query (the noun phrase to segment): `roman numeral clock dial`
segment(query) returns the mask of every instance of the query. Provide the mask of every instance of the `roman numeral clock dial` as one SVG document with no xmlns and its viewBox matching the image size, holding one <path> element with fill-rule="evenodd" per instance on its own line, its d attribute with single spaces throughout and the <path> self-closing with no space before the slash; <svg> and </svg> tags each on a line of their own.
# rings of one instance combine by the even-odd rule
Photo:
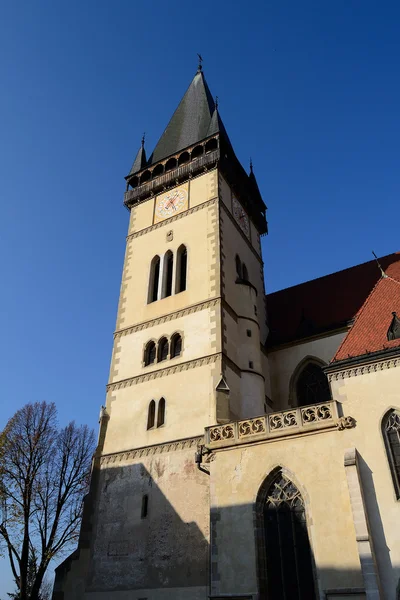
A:
<svg viewBox="0 0 400 600">
<path fill-rule="evenodd" d="M 245 234 L 250 239 L 250 228 L 249 219 L 247 215 L 238 201 L 233 197 L 233 214 L 236 221 L 241 229 Z"/>
</svg>

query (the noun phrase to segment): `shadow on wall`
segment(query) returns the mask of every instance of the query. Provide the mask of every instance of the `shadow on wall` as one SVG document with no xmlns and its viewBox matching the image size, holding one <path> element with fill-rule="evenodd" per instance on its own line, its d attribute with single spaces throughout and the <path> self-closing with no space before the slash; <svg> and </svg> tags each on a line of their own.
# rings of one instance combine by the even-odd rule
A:
<svg viewBox="0 0 400 600">
<path fill-rule="evenodd" d="M 83 592 L 100 591 L 106 592 L 128 590 L 206 587 L 208 580 L 208 542 L 195 521 L 184 522 L 172 504 L 154 481 L 153 476 L 161 479 L 166 460 L 165 455 L 162 461 L 153 460 L 154 471 L 153 475 L 141 464 L 103 468 L 98 473 L 99 502 L 92 518 L 91 533 L 86 525 L 86 537 L 90 539 L 90 565 L 84 578 L 73 583 L 75 565 L 74 561 L 83 559 L 82 548 L 86 545 L 80 541 L 80 548 L 57 568 L 53 599 L 58 600 L 83 597 Z M 183 473 L 175 473 L 176 486 L 170 473 L 167 483 L 176 504 L 186 515 L 188 505 L 192 502 L 197 482 L 201 490 L 208 481 L 202 479 L 208 476 L 198 472 L 194 460 L 187 467 L 187 477 L 191 480 L 190 491 L 184 489 Z M 201 507 L 196 503 L 192 512 L 204 522 L 208 521 L 209 509 L 208 502 Z"/>
<path fill-rule="evenodd" d="M 260 580 L 265 576 L 266 564 L 254 558 L 254 505 L 239 504 L 211 510 L 211 553 L 209 543 L 196 521 L 207 522 L 210 509 L 207 502 L 200 501 L 209 484 L 209 476 L 197 470 L 195 463 L 186 463 L 185 474 L 170 472 L 167 480 L 169 500 L 154 480 L 162 481 L 164 468 L 168 458 L 164 455 L 161 460 L 152 460 L 149 470 L 142 464 L 104 467 L 98 474 L 99 503 L 92 519 L 91 533 L 87 526 L 84 533 L 91 540 L 89 566 L 83 578 L 65 583 L 69 575 L 74 576 L 73 563 L 79 558 L 80 550 L 76 551 L 58 568 L 53 598 L 59 600 L 82 600 L 84 592 L 108 592 L 111 600 L 120 596 L 110 593 L 126 590 L 162 590 L 161 598 L 175 600 L 173 588 L 188 588 L 181 598 L 217 600 L 221 598 L 263 600 L 281 600 L 282 594 L 280 590 L 257 593 Z M 320 569 L 314 565 L 315 598 L 330 600 L 359 600 L 365 596 L 361 570 L 328 568 Z M 392 571 L 390 552 L 386 544 L 371 473 L 365 462 L 359 459 L 380 574 Z M 400 600 L 400 565 L 393 570 L 393 584 L 385 589 L 385 599 Z M 296 557 L 292 557 L 292 563 L 282 564 L 275 560 L 275 569 L 282 569 L 282 579 L 293 579 L 293 569 L 299 568 Z M 235 544 L 231 531 L 235 531 L 235 523 L 241 531 L 252 531 L 247 538 L 237 535 Z M 184 521 L 181 514 L 193 514 L 193 521 Z M 80 549 L 86 547 L 81 538 Z M 259 546 L 259 553 L 265 550 Z"/>
</svg>

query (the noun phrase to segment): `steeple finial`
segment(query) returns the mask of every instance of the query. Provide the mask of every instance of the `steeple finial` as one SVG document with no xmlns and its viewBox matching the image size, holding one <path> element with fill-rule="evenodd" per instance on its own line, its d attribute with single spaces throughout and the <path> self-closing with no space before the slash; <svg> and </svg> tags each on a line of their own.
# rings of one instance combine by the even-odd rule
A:
<svg viewBox="0 0 400 600">
<path fill-rule="evenodd" d="M 219 100 L 217 95 L 215 98 L 215 110 L 219 109 L 218 108 L 218 102 Z"/>
<path fill-rule="evenodd" d="M 251 156 L 250 159 L 250 173 L 253 173 L 253 164 Z"/>
<path fill-rule="evenodd" d="M 145 142 L 145 132 L 144 132 L 141 140 L 141 144 L 142 148 L 144 148 Z"/>
<path fill-rule="evenodd" d="M 202 70 L 202 66 L 203 60 L 202 56 L 198 53 L 197 54 L 199 60 L 198 65 L 198 72 L 201 72 Z"/>
</svg>

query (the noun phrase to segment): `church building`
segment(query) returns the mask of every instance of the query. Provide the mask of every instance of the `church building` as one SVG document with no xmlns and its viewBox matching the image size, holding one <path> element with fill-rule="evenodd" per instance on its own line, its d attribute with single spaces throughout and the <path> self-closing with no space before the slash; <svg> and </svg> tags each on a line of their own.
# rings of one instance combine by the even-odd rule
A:
<svg viewBox="0 0 400 600">
<path fill-rule="evenodd" d="M 130 214 L 119 303 L 105 406 L 101 408 L 99 435 L 77 549 L 57 569 L 52 600 L 400 600 L 400 252 L 270 294 L 265 295 L 261 237 L 268 233 L 266 210 L 252 167 L 248 173 L 238 160 L 200 66 L 149 158 L 142 143 L 127 177 L 124 203 Z"/>
</svg>

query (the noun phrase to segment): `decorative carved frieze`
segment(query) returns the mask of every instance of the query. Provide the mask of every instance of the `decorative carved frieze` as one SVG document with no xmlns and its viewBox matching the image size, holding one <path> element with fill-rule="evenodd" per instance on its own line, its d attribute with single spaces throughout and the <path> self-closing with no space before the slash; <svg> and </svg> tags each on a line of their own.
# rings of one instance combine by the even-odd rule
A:
<svg viewBox="0 0 400 600">
<path fill-rule="evenodd" d="M 119 462 L 128 460 L 132 460 L 137 458 L 141 458 L 157 454 L 187 449 L 194 448 L 204 443 L 204 438 L 201 436 L 176 441 L 168 443 L 134 449 L 101 456 L 100 461 L 100 465 L 105 466 Z"/>
<path fill-rule="evenodd" d="M 323 403 L 269 414 L 245 420 L 231 422 L 223 425 L 217 425 L 206 429 L 206 441 L 211 446 L 226 446 L 253 441 L 266 440 L 293 434 L 304 434 L 314 431 L 328 429 L 332 430 L 336 429 L 341 430 L 355 426 L 355 420 L 350 416 L 339 418 L 335 401 Z"/>
<path fill-rule="evenodd" d="M 113 391 L 126 388 L 141 383 L 173 374 L 206 365 L 214 363 L 221 354 L 217 353 L 215 354 L 185 362 L 172 366 L 164 368 L 144 374 L 113 383 L 108 384 L 106 387 L 107 391 Z"/>
<path fill-rule="evenodd" d="M 380 371 L 398 366 L 400 366 L 400 357 L 396 357 L 388 360 L 380 361 L 347 369 L 339 370 L 335 372 L 326 374 L 329 382 L 333 381 L 337 381 L 346 378 Z"/>
<path fill-rule="evenodd" d="M 176 221 L 186 216 L 208 207 L 218 201 L 218 197 L 214 198 L 178 214 L 141 230 L 130 234 L 126 238 L 127 240 L 136 238 L 146 234 L 150 232 L 166 225 L 170 225 L 171 223 Z"/>
<path fill-rule="evenodd" d="M 143 322 L 127 328 L 119 330 L 114 333 L 114 338 L 118 338 L 127 335 L 161 324 L 168 322 L 172 320 L 204 310 L 217 305 L 221 298 L 219 296 L 213 299 L 205 301 L 178 311 L 167 314 L 148 321 Z"/>
</svg>

